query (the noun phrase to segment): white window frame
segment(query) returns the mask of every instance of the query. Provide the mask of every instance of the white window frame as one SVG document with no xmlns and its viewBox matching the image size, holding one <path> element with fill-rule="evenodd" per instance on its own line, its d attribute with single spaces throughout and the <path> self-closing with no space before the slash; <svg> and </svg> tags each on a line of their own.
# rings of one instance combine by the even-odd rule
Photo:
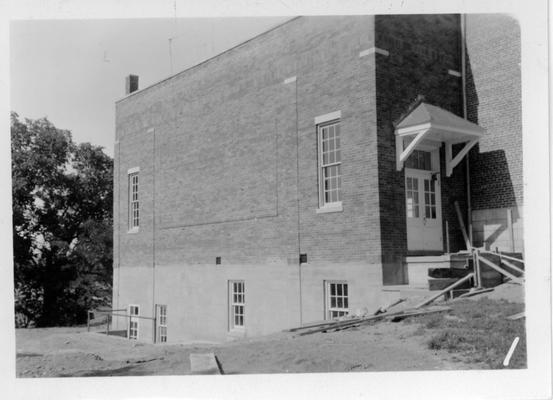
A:
<svg viewBox="0 0 553 400">
<path fill-rule="evenodd" d="M 139 168 L 135 167 L 128 170 L 127 174 L 128 194 L 128 232 L 131 233 L 138 232 L 140 224 L 140 200 L 139 202 L 140 187 Z M 136 176 L 136 183 L 133 181 Z M 136 188 L 136 192 L 134 192 L 135 186 Z"/>
<path fill-rule="evenodd" d="M 317 213 L 337 212 L 343 210 L 342 201 L 342 187 L 341 183 L 338 187 L 338 193 L 339 199 L 336 201 L 325 202 L 325 172 L 326 168 L 336 166 L 341 170 L 342 164 L 342 158 L 340 155 L 340 161 L 335 161 L 331 163 L 323 164 L 323 158 L 322 133 L 323 129 L 332 126 L 337 125 L 341 127 L 341 111 L 337 111 L 316 117 L 314 121 L 316 126 L 318 162 L 318 166 L 319 208 L 317 209 Z M 338 149 L 341 155 L 342 146 L 341 145 Z M 339 179 L 341 181 L 342 175 L 340 171 Z"/>
<path fill-rule="evenodd" d="M 229 280 L 228 288 L 229 288 L 229 331 L 240 330 L 245 330 L 245 310 L 246 306 L 245 297 L 245 280 Z M 241 311 L 241 313 L 236 313 L 237 309 Z M 238 324 L 236 318 L 238 316 Z M 238 288 L 238 291 L 234 290 Z"/>
<path fill-rule="evenodd" d="M 160 343 L 167 343 L 167 305 L 163 304 L 157 304 L 156 307 L 157 317 L 156 315 L 157 324 L 156 341 Z"/>
<path fill-rule="evenodd" d="M 350 311 L 349 306 L 349 286 L 347 281 L 325 281 L 325 320 L 332 320 L 344 316 L 348 315 Z M 333 296 L 331 291 L 333 285 L 340 285 L 342 294 L 338 295 L 338 286 L 335 286 L 335 292 Z M 334 306 L 332 304 L 332 297 L 335 297 L 336 302 Z M 342 306 L 338 307 L 338 303 L 341 299 Z"/>
<path fill-rule="evenodd" d="M 128 308 L 128 312 L 129 318 L 127 330 L 127 338 L 130 340 L 139 340 L 140 325 L 139 320 L 140 310 L 140 306 L 136 304 L 129 304 Z M 136 335 L 131 336 L 131 327 L 132 323 L 136 323 Z M 136 310 L 136 314 L 132 314 L 133 308 L 137 309 Z M 134 316 L 137 318 L 133 319 L 133 317 Z"/>
</svg>

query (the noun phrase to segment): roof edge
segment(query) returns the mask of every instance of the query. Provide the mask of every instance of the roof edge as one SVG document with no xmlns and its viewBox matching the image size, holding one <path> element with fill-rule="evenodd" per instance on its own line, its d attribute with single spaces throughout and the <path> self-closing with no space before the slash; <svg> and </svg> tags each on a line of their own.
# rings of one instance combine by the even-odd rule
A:
<svg viewBox="0 0 553 400">
<path fill-rule="evenodd" d="M 248 39 L 247 39 L 224 51 L 206 59 L 196 64 L 174 74 L 153 83 L 143 88 L 128 94 L 121 98 L 115 100 L 115 104 L 119 103 L 137 94 L 142 93 L 162 83 L 170 80 L 211 61 L 242 46 L 243 46 L 250 42 L 255 40 L 300 18 L 304 16 L 300 16 L 292 17 L 292 18 L 281 23 Z"/>
</svg>

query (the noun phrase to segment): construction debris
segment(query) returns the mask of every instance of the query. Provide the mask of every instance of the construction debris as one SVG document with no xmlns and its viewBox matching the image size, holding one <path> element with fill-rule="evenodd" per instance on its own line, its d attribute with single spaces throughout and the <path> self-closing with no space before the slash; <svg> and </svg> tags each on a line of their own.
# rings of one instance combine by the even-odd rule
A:
<svg viewBox="0 0 553 400">
<path fill-rule="evenodd" d="M 495 289 L 493 288 L 473 288 L 472 290 L 459 296 L 458 298 L 465 298 L 470 297 L 484 293 L 493 291 Z"/>
<path fill-rule="evenodd" d="M 523 278 L 521 278 L 517 277 L 498 266 L 492 262 L 481 256 L 478 256 L 479 260 L 483 262 L 490 267 L 503 275 L 504 275 L 509 278 L 514 282 L 520 284 L 522 284 Z"/>
<path fill-rule="evenodd" d="M 465 276 L 465 277 L 458 280 L 454 283 L 442 290 L 436 294 L 416 305 L 414 308 L 419 308 L 428 304 L 432 302 L 441 296 L 444 295 L 453 289 L 462 284 L 466 281 L 473 278 L 474 274 L 475 273 L 471 273 Z"/>
<path fill-rule="evenodd" d="M 371 322 L 387 318 L 391 318 L 392 322 L 396 322 L 409 317 L 432 313 L 450 311 L 451 307 L 434 307 L 423 310 L 410 309 L 393 312 L 386 312 L 363 318 L 355 318 L 348 320 L 330 322 L 314 329 L 310 329 L 314 326 L 298 328 L 295 328 L 295 331 L 309 329 L 297 335 L 302 336 L 320 332 L 336 331 L 360 326 Z"/>
<path fill-rule="evenodd" d="M 512 320 L 517 320 L 523 318 L 525 318 L 525 311 L 518 313 L 510 316 L 505 319 Z"/>
<path fill-rule="evenodd" d="M 407 300 L 405 299 L 407 298 L 401 298 L 397 300 L 385 307 L 380 307 L 374 314 L 374 315 L 378 315 L 386 312 L 391 308 Z"/>
</svg>

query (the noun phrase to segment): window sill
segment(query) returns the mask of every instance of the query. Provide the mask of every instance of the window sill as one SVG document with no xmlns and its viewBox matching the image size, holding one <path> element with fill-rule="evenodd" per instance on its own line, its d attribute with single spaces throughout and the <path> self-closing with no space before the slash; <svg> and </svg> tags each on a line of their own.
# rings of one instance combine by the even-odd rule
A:
<svg viewBox="0 0 553 400">
<path fill-rule="evenodd" d="M 134 234 L 139 233 L 139 228 L 137 227 L 133 228 L 132 228 L 127 231 L 128 234 Z"/>
<path fill-rule="evenodd" d="M 327 204 L 317 209 L 316 212 L 317 214 L 328 213 L 337 212 L 341 212 L 343 211 L 343 207 L 341 202 L 335 202 L 337 203 L 333 203 Z"/>
</svg>

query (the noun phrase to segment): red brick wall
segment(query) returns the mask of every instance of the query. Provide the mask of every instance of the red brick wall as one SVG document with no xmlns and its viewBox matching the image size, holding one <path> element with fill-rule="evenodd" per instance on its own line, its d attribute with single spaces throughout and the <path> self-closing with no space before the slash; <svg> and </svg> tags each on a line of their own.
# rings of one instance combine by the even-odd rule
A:
<svg viewBox="0 0 553 400">
<path fill-rule="evenodd" d="M 296 265 L 299 253 L 308 253 L 308 262 L 357 262 L 378 263 L 380 259 L 377 177 L 374 89 L 374 66 L 365 58 L 359 58 L 359 52 L 373 46 L 373 17 L 316 17 L 300 18 L 148 89 L 136 93 L 117 103 L 117 168 L 115 213 L 116 237 L 121 243 L 116 252 L 122 266 L 151 265 L 153 257 L 153 189 L 155 180 L 156 264 L 212 264 L 219 255 L 223 264 L 263 264 L 277 260 Z M 317 146 L 314 117 L 336 110 L 342 111 L 343 213 L 318 214 Z M 140 166 L 141 225 L 139 234 L 127 234 L 127 168 Z M 299 163 L 299 224 L 296 177 Z M 282 84 L 290 76 L 297 76 L 296 83 Z M 298 225 L 301 245 L 298 249 Z"/>
<path fill-rule="evenodd" d="M 460 71 L 460 32 L 459 17 L 455 15 L 387 15 L 376 17 L 376 46 L 390 52 L 388 56 L 378 55 L 376 70 L 378 129 L 378 151 L 381 231 L 383 262 L 391 267 L 401 262 L 407 251 L 404 180 L 404 171 L 397 172 L 395 165 L 396 161 L 395 142 L 393 122 L 399 119 L 419 95 L 423 95 L 426 102 L 441 107 L 462 116 L 461 89 L 461 79 L 449 74 L 448 69 Z M 466 209 L 465 200 L 464 164 L 458 166 L 451 177 L 446 178 L 443 163 L 443 147 L 441 151 L 442 165 L 441 171 L 443 228 L 445 241 L 445 219 L 450 223 L 450 245 L 452 252 L 462 247 L 462 240 L 453 208 L 453 200 L 459 200 L 462 209 Z M 393 280 L 394 276 L 387 276 L 385 271 L 385 279 Z"/>
<path fill-rule="evenodd" d="M 469 14 L 466 18 L 467 82 L 468 118 L 487 129 L 487 134 L 480 140 L 479 147 L 470 153 L 471 172 L 471 200 L 475 210 L 523 206 L 523 201 L 521 95 L 520 56 L 520 29 L 517 21 L 508 15 L 494 14 Z"/>
</svg>

